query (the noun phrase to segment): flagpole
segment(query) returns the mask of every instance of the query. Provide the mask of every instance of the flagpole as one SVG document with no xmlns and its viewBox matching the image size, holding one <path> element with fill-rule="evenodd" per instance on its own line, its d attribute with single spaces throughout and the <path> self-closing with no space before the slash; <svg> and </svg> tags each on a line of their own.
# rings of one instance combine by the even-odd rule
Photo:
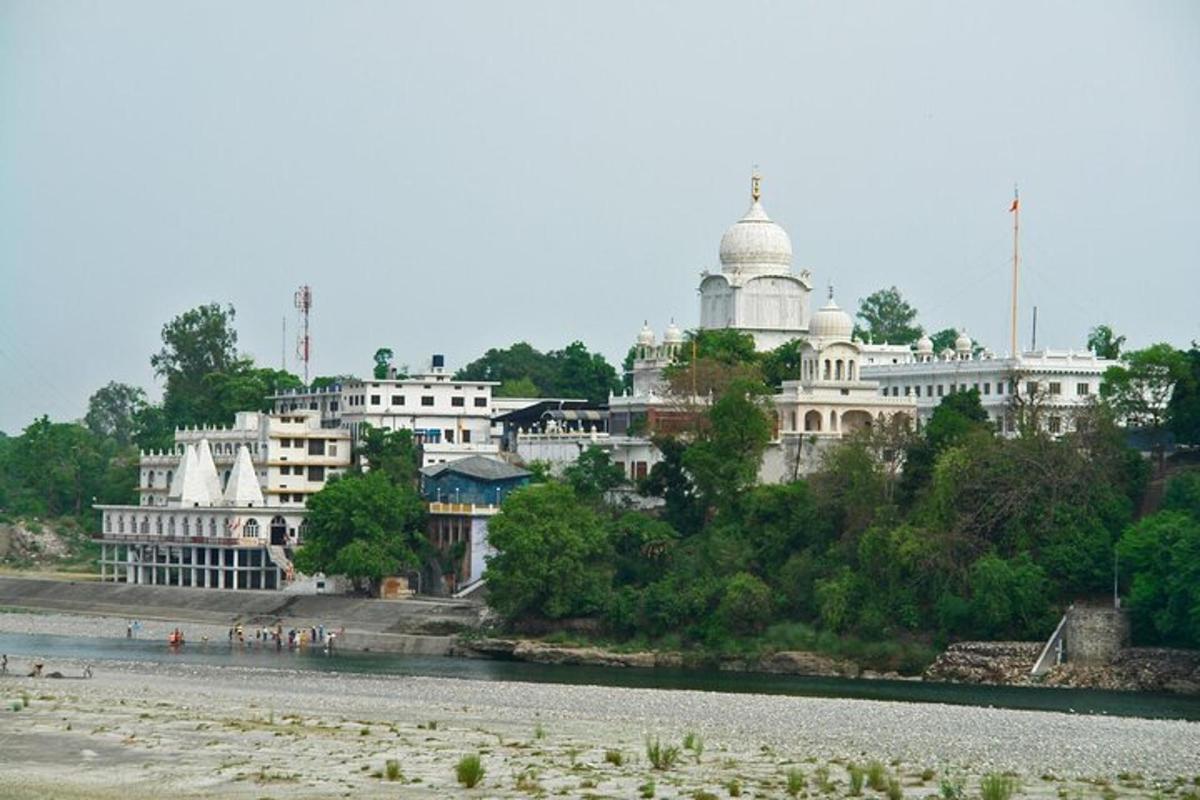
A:
<svg viewBox="0 0 1200 800">
<path fill-rule="evenodd" d="M 1018 344 L 1018 332 L 1017 328 L 1018 306 L 1019 247 L 1019 198 L 1017 187 L 1014 185 L 1014 199 L 1010 210 L 1013 214 L 1013 275 L 1011 309 L 1011 337 L 1010 346 L 1013 359 L 1019 357 Z"/>
</svg>

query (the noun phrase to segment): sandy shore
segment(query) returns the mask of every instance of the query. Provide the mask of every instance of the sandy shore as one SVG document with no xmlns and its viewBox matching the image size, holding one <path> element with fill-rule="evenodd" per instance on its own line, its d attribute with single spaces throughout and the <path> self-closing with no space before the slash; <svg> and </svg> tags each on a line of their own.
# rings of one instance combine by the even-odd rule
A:
<svg viewBox="0 0 1200 800">
<path fill-rule="evenodd" d="M 968 796 L 978 796 L 980 776 L 995 769 L 1016 773 L 1022 797 L 1183 796 L 1200 790 L 1200 724 L 925 704 L 423 678 L 327 674 L 271 669 L 100 662 L 91 681 L 0 677 L 0 796 L 22 798 L 273 797 L 637 797 L 651 780 L 657 797 L 692 798 L 702 790 L 727 798 L 731 781 L 738 781 L 744 797 L 785 797 L 788 770 L 803 772 L 809 797 L 849 795 L 848 764 L 879 760 L 898 781 L 905 797 L 922 798 L 939 794 L 942 779 L 961 781 Z M 647 735 L 678 746 L 690 731 L 703 740 L 702 753 L 685 749 L 672 769 L 656 770 L 646 760 Z M 469 792 L 457 784 L 453 765 L 466 753 L 479 753 L 487 772 L 480 787 Z M 43 632 L 62 632 L 81 621 L 33 614 L 44 620 Z M 390 782 L 385 773 L 388 760 L 395 760 L 402 775 Z M 64 661 L 50 666 L 77 675 L 82 665 Z"/>
</svg>

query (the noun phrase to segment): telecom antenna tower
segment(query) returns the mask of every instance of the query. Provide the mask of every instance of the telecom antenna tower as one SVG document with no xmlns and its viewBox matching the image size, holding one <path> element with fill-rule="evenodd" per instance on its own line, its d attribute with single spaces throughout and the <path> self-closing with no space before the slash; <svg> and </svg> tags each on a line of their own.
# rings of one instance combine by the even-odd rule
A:
<svg viewBox="0 0 1200 800">
<path fill-rule="evenodd" d="M 309 368 L 311 352 L 311 341 L 309 331 L 309 320 L 312 303 L 312 289 L 307 285 L 303 285 L 296 292 L 294 296 L 294 304 L 299 313 L 300 331 L 297 340 L 297 357 L 303 364 L 303 379 L 306 387 L 309 383 Z"/>
</svg>

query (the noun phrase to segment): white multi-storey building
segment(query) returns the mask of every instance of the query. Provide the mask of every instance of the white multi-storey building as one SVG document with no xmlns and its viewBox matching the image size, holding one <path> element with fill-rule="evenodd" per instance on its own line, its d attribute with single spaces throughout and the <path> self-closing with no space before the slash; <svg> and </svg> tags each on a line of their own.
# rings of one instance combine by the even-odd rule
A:
<svg viewBox="0 0 1200 800">
<path fill-rule="evenodd" d="M 1037 424 L 1054 436 L 1072 429 L 1074 413 L 1098 400 L 1104 371 L 1117 363 L 1085 352 L 1042 350 L 1022 353 L 1016 357 L 997 357 L 989 352 L 975 353 L 969 336 L 960 333 L 954 349 L 934 355 L 932 341 L 924 336 L 906 359 L 862 366 L 863 375 L 877 382 L 882 395 L 892 398 L 911 398 L 916 404 L 919 421 L 927 421 L 942 398 L 957 391 L 978 390 L 984 408 L 998 431 L 1011 435 L 1017 432 L 1018 421 L 1015 412 L 1023 408 L 1037 411 Z"/>
<path fill-rule="evenodd" d="M 203 457 L 211 460 L 219 480 L 218 493 L 228 484 L 240 447 L 246 446 L 261 489 L 272 504 L 283 506 L 303 506 L 311 495 L 323 488 L 329 478 L 344 471 L 351 463 L 350 433 L 342 430 L 322 428 L 319 412 L 303 410 L 290 410 L 284 413 L 238 412 L 231 427 L 209 426 L 176 430 L 174 448 L 169 451 L 143 451 L 140 458 L 139 495 L 142 506 L 165 506 L 178 461 L 188 445 L 194 446 Z"/>
<path fill-rule="evenodd" d="M 238 444 L 232 469 L 223 489 L 206 439 L 197 444 L 183 444 L 163 500 L 152 505 L 95 505 L 101 513 L 101 531 L 94 536 L 100 543 L 100 572 L 102 581 L 218 589 L 281 589 L 291 577 L 292 569 L 287 550 L 298 545 L 305 532 L 305 510 L 302 505 L 282 506 L 264 496 L 248 444 Z"/>
<path fill-rule="evenodd" d="M 277 413 L 289 412 L 293 409 L 308 409 L 321 413 L 321 423 L 326 429 L 341 427 L 357 438 L 364 423 L 376 428 L 412 431 L 423 452 L 423 467 L 475 455 L 499 455 L 499 445 L 494 439 L 492 419 L 499 405 L 505 410 L 537 401 L 500 401 L 491 396 L 497 381 L 457 381 L 445 367 L 443 356 L 435 355 L 427 372 L 405 378 L 349 379 L 325 390 L 287 392 L 271 398 Z"/>
</svg>

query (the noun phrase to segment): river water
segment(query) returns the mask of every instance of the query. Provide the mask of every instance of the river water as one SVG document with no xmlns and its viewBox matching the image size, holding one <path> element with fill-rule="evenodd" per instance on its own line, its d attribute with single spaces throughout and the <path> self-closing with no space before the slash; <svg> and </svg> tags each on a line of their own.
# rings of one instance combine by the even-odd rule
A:
<svg viewBox="0 0 1200 800">
<path fill-rule="evenodd" d="M 232 647 L 226 643 L 189 644 L 174 650 L 157 641 L 71 637 L 55 635 L 0 634 L 0 653 L 8 653 L 11 671 L 24 670 L 30 658 L 44 659 L 47 673 L 55 669 L 54 660 L 82 660 L 102 665 L 104 661 L 230 665 L 260 669 L 525 682 L 849 698 L 920 703 L 941 703 L 1133 717 L 1200 720 L 1200 697 L 1160 694 L 1038 687 L 1000 687 L 898 680 L 873 680 L 658 668 L 643 669 L 548 665 L 525 662 L 349 652 L 328 654 L 312 649 L 276 652 L 272 647 Z"/>
</svg>

